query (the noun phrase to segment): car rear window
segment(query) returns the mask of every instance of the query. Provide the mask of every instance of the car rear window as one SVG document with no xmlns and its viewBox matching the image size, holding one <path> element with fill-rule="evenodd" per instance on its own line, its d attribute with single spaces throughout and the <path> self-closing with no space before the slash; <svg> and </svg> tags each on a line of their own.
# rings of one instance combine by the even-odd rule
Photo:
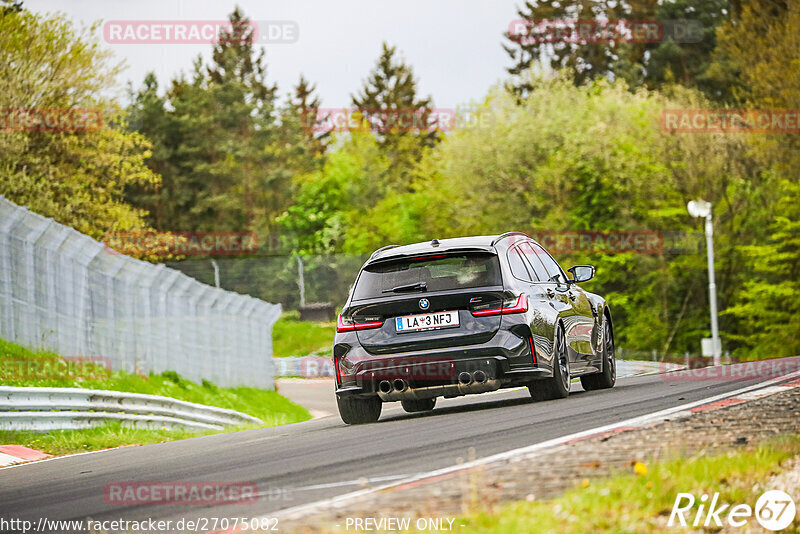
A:
<svg viewBox="0 0 800 534">
<path fill-rule="evenodd" d="M 499 262 L 496 255 L 489 253 L 462 253 L 460 254 L 436 255 L 424 257 L 382 262 L 367 266 L 362 272 L 357 281 L 353 296 L 354 301 L 382 296 L 492 286 L 502 285 Z M 425 289 L 410 286 L 425 283 Z"/>
</svg>

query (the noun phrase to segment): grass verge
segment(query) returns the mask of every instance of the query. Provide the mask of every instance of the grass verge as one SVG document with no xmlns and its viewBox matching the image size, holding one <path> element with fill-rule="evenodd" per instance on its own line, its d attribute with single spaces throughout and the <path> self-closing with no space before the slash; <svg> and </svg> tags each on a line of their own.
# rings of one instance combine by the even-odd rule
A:
<svg viewBox="0 0 800 534">
<path fill-rule="evenodd" d="M 645 474 L 619 474 L 606 479 L 586 481 L 552 501 L 523 501 L 500 506 L 489 512 L 475 513 L 455 520 L 454 524 L 465 525 L 459 531 L 474 533 L 517 533 L 521 532 L 564 533 L 608 532 L 627 533 L 670 532 L 692 530 L 678 526 L 666 527 L 677 493 L 691 493 L 698 498 L 703 494 L 712 495 L 719 491 L 719 503 L 747 504 L 753 508 L 762 490 L 753 486 L 781 471 L 781 464 L 800 453 L 800 436 L 787 436 L 763 443 L 756 447 L 712 456 L 698 456 L 661 462 L 647 466 Z M 698 506 L 699 500 L 685 517 L 693 520 Z M 756 519 L 752 516 L 747 524 L 758 529 Z M 723 513 L 723 525 L 727 516 Z"/>
<path fill-rule="evenodd" d="M 335 332 L 335 323 L 319 323 L 299 320 L 299 312 L 291 311 L 283 314 L 273 327 L 273 353 L 275 357 L 302 356 L 311 354 L 318 355 L 330 354 Z"/>
<path fill-rule="evenodd" d="M 122 372 L 110 372 L 100 366 L 86 365 L 69 366 L 59 355 L 45 351 L 33 351 L 0 339 L 0 383 L 5 386 L 46 387 L 73 387 L 158 395 L 191 402 L 235 410 L 263 419 L 264 425 L 231 428 L 226 431 L 274 426 L 307 420 L 311 418 L 307 410 L 274 391 L 248 387 L 222 388 L 204 379 L 200 384 L 185 379 L 171 370 L 160 374 L 141 375 Z M 94 450 L 123 445 L 153 443 L 216 433 L 212 431 L 153 430 L 129 428 L 118 423 L 109 424 L 90 429 L 63 431 L 52 431 L 47 433 L 0 431 L 0 444 L 20 444 L 55 454 Z"/>
</svg>

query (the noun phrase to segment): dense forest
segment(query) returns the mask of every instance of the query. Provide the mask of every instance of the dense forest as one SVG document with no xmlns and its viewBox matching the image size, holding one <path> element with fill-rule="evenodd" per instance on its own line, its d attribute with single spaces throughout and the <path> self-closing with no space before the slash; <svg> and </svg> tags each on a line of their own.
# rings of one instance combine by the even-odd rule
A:
<svg viewBox="0 0 800 534">
<path fill-rule="evenodd" d="M 306 256 L 334 267 L 343 255 L 359 256 L 383 245 L 516 229 L 532 232 L 654 232 L 662 236 L 691 236 L 702 232 L 702 222 L 686 213 L 686 201 L 701 198 L 711 202 L 714 210 L 717 281 L 723 348 L 742 358 L 800 354 L 800 138 L 796 133 L 679 133 L 663 127 L 664 110 L 800 110 L 800 5 L 776 0 L 689 0 L 604 3 L 585 0 L 567 6 L 553 0 L 522 4 L 519 19 L 699 19 L 703 32 L 695 42 L 639 42 L 609 41 L 545 43 L 522 39 L 498 27 L 498 42 L 507 50 L 507 80 L 490 88 L 447 128 L 433 119 L 438 113 L 433 98 L 418 93 L 414 70 L 390 42 L 377 51 L 373 70 L 352 81 L 355 124 L 325 132 L 317 126 L 323 106 L 313 81 L 301 76 L 294 87 L 279 87 L 270 79 L 267 54 L 247 37 L 248 16 L 238 9 L 229 15 L 233 31 L 221 33 L 208 62 L 198 58 L 189 73 L 180 73 L 163 87 L 151 73 L 124 98 L 114 98 L 120 66 L 96 38 L 98 26 L 79 28 L 62 16 L 33 14 L 18 2 L 0 2 L 0 110 L 6 110 L 0 134 L 0 195 L 100 240 L 111 232 L 253 232 L 259 236 L 261 258 Z M 585 288 L 606 295 L 615 314 L 620 345 L 629 349 L 676 353 L 698 350 L 698 338 L 708 336 L 706 259 L 703 238 L 683 247 L 664 247 L 653 253 L 574 249 L 557 255 L 561 264 L 592 263 L 599 274 Z M 102 125 L 93 129 L 52 131 L 9 127 L 8 109 L 102 109 Z M 404 128 L 392 123 L 393 110 L 410 110 L 430 127 Z M 287 277 L 284 269 L 259 271 L 265 279 Z M 255 295 L 270 300 L 269 290 Z"/>
</svg>

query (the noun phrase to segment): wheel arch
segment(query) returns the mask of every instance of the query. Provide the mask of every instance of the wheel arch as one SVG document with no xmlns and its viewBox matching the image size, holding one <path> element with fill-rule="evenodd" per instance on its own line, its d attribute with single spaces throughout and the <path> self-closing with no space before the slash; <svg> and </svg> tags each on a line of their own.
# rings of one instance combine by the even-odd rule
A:
<svg viewBox="0 0 800 534">
<path fill-rule="evenodd" d="M 604 301 L 603 306 L 602 314 L 603 316 L 603 321 L 609 320 L 607 321 L 610 323 L 612 334 L 614 333 L 614 321 L 609 307 Z"/>
</svg>

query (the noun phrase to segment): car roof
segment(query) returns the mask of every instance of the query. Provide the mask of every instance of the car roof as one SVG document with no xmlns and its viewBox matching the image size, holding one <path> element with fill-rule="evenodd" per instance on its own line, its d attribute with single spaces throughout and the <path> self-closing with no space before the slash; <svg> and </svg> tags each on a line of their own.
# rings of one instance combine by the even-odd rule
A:
<svg viewBox="0 0 800 534">
<path fill-rule="evenodd" d="M 460 250 L 472 250 L 493 252 L 495 243 L 500 238 L 509 235 L 525 235 L 520 232 L 509 232 L 504 234 L 462 237 L 427 241 L 402 246 L 392 245 L 376 250 L 369 259 L 368 263 L 410 256 L 440 252 L 450 252 Z"/>
</svg>

